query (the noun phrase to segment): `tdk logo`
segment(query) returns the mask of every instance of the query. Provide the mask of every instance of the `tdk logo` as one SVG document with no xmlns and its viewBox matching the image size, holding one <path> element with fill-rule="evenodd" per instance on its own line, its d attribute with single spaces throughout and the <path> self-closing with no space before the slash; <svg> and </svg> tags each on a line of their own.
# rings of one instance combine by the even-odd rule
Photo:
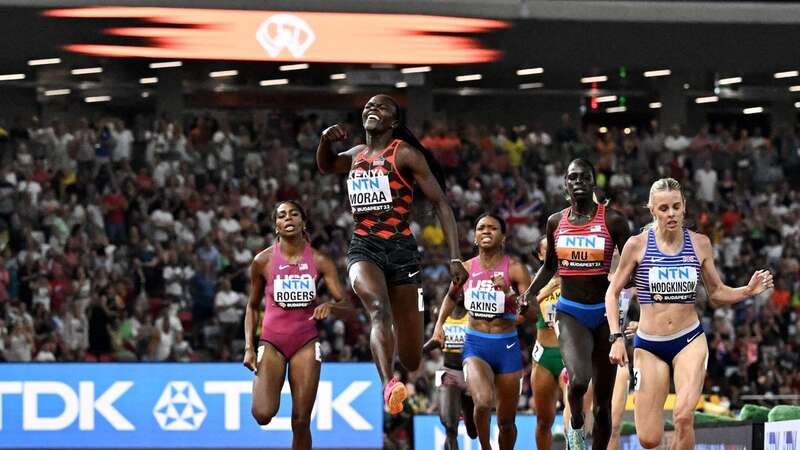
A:
<svg viewBox="0 0 800 450">
<path fill-rule="evenodd" d="M 153 410 L 154 415 L 159 425 L 163 430 L 172 431 L 194 431 L 199 429 L 207 414 L 206 408 L 192 384 L 187 381 L 173 381 L 168 383 Z"/>
</svg>

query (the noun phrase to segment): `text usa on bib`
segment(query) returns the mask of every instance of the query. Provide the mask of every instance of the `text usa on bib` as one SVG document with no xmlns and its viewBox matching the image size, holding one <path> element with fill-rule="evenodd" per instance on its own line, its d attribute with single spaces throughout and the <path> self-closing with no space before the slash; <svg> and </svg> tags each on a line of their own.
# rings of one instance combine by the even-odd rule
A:
<svg viewBox="0 0 800 450">
<path fill-rule="evenodd" d="M 492 318 L 496 316 L 501 315 L 505 312 L 505 294 L 501 291 L 495 289 L 491 280 L 482 280 L 478 281 L 468 281 L 469 285 L 465 292 L 464 306 L 475 318 Z"/>
</svg>

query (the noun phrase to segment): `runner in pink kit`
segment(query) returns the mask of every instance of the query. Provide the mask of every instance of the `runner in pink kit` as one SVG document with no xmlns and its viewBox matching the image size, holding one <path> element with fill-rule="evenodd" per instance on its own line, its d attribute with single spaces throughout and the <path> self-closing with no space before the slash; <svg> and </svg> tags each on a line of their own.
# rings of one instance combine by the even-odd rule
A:
<svg viewBox="0 0 800 450">
<path fill-rule="evenodd" d="M 337 305 L 330 303 L 317 303 L 317 277 L 322 276 L 332 296 L 339 302 L 345 297 L 333 262 L 326 256 L 312 248 L 305 232 L 305 213 L 297 202 L 287 201 L 278 204 L 273 215 L 277 240 L 274 245 L 256 255 L 251 266 L 251 289 L 245 316 L 245 348 L 244 365 L 254 372 L 252 414 L 260 425 L 267 425 L 279 410 L 280 394 L 286 375 L 287 365 L 292 398 L 292 410 L 293 450 L 311 449 L 310 419 L 319 381 L 321 358 L 317 336 L 316 320 L 324 319 Z M 266 298 L 258 350 L 254 352 L 253 343 L 262 297 Z"/>
</svg>

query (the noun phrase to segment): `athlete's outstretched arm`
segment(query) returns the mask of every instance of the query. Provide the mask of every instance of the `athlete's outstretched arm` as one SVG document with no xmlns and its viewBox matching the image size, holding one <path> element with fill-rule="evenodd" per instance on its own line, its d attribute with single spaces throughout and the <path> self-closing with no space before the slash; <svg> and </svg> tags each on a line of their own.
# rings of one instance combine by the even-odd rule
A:
<svg viewBox="0 0 800 450">
<path fill-rule="evenodd" d="M 456 305 L 460 302 L 462 298 L 459 294 L 460 287 L 451 282 L 448 291 L 445 296 L 440 307 L 439 315 L 431 338 L 423 347 L 423 351 L 428 351 L 437 346 L 442 347 L 444 340 L 443 325 L 452 312 Z"/>
<path fill-rule="evenodd" d="M 397 161 L 399 170 L 410 172 L 413 176 L 414 181 L 418 184 L 428 200 L 434 205 L 438 219 L 442 227 L 448 244 L 450 259 L 450 273 L 454 284 L 459 286 L 466 282 L 468 275 L 460 261 L 461 256 L 456 223 L 454 215 L 445 195 L 431 171 L 423 154 L 405 142 L 397 150 Z"/>
<path fill-rule="evenodd" d="M 268 250 L 264 250 L 255 256 L 250 266 L 250 286 L 249 299 L 246 306 L 244 327 L 245 335 L 245 352 L 243 364 L 248 368 L 255 372 L 257 367 L 256 355 L 253 346 L 254 331 L 257 329 L 258 316 L 265 287 L 264 268 L 269 266 L 271 254 Z"/>
<path fill-rule="evenodd" d="M 729 305 L 759 294 L 774 286 L 772 274 L 767 270 L 759 270 L 754 273 L 746 286 L 735 288 L 729 287 L 723 283 L 716 269 L 710 240 L 707 236 L 697 233 L 692 233 L 693 242 L 697 255 L 701 262 L 701 274 L 710 300 L 713 305 Z"/>
<path fill-rule="evenodd" d="M 536 298 L 538 293 L 552 278 L 556 272 L 557 268 L 557 258 L 555 248 L 554 234 L 561 219 L 561 212 L 553 214 L 549 217 L 546 228 L 547 249 L 544 262 L 537 272 L 533 280 L 522 295 L 521 306 L 525 309 L 530 304 L 530 300 Z"/>
<path fill-rule="evenodd" d="M 346 130 L 341 125 L 337 124 L 326 129 L 322 132 L 319 144 L 316 153 L 316 159 L 319 171 L 323 174 L 336 173 L 343 173 L 349 171 L 352 161 L 352 155 L 358 150 L 359 146 L 353 148 L 343 153 L 338 154 L 333 151 L 333 144 L 346 138 L 347 134 Z"/>
<path fill-rule="evenodd" d="M 344 310 L 351 309 L 349 304 L 346 301 L 344 290 L 340 281 L 334 262 L 326 255 L 315 250 L 314 255 L 315 263 L 319 272 L 322 274 L 324 281 L 336 302 L 334 303 L 322 303 L 316 307 L 311 318 L 319 320 L 326 318 L 333 310 Z"/>
</svg>

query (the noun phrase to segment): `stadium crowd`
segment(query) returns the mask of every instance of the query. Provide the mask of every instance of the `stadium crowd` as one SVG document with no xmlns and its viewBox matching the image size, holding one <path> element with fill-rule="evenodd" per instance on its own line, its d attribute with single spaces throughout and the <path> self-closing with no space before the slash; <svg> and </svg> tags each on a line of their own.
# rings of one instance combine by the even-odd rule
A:
<svg viewBox="0 0 800 450">
<path fill-rule="evenodd" d="M 342 280 L 352 220 L 340 177 L 319 175 L 313 161 L 320 132 L 329 122 L 314 114 L 261 112 L 246 118 L 212 113 L 173 120 L 138 117 L 126 123 L 115 117 L 46 123 L 18 118 L 0 128 L 0 357 L 7 361 L 241 361 L 243 342 L 242 321 L 248 286 L 248 268 L 254 254 L 272 244 L 272 210 L 277 201 L 298 198 L 308 211 L 311 240 L 337 262 Z M 571 157 L 586 157 L 596 164 L 601 197 L 626 215 L 635 231 L 651 220 L 645 205 L 652 180 L 666 175 L 677 179 L 686 187 L 690 227 L 711 236 L 722 276 L 729 285 L 744 285 L 755 268 L 770 268 L 776 276 L 776 288 L 733 308 L 712 308 L 703 301 L 698 302 L 710 347 L 706 392 L 717 394 L 733 409 L 743 404 L 742 395 L 800 395 L 800 261 L 800 129 L 763 130 L 701 125 L 692 136 L 676 125 L 664 130 L 655 121 L 644 127 L 619 129 L 575 124 L 566 113 L 559 128 L 546 131 L 539 125 L 510 127 L 434 122 L 416 131 L 448 173 L 448 196 L 458 219 L 463 254 L 472 255 L 472 223 L 491 204 L 510 224 L 506 248 L 536 270 L 532 254 L 548 215 L 566 205 L 563 189 L 564 170 Z M 426 332 L 429 336 L 448 280 L 444 235 L 424 201 L 417 208 L 413 230 L 424 250 L 424 290 L 429 312 Z M 320 322 L 322 351 L 326 361 L 370 361 L 367 317 L 351 292 L 352 312 Z M 402 374 L 411 393 L 405 413 L 386 421 L 390 440 L 407 443 L 410 415 L 435 409 L 433 372 L 441 366 L 442 354 L 433 350 L 417 374 Z M 520 326 L 528 374 L 535 330 L 532 323 Z M 531 410 L 531 390 L 526 378 L 520 410 Z M 352 117 L 344 122 L 358 143 L 362 127 Z"/>
</svg>

